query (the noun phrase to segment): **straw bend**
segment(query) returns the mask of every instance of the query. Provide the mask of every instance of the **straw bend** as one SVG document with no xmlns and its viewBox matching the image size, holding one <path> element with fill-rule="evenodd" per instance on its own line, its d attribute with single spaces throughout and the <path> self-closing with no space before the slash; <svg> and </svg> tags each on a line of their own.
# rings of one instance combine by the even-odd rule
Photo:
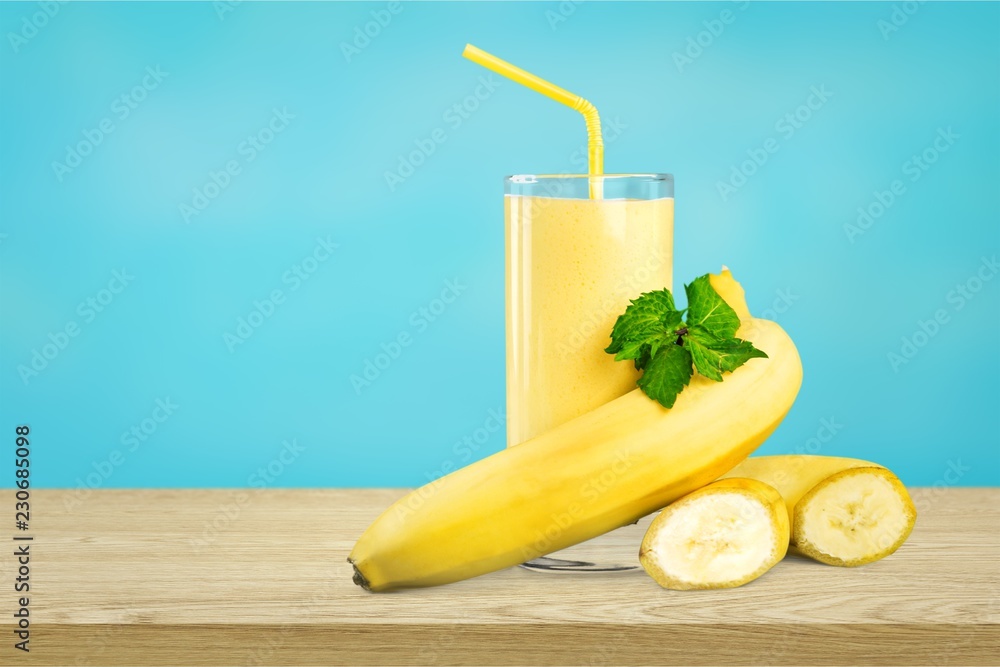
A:
<svg viewBox="0 0 1000 667">
<path fill-rule="evenodd" d="M 463 52 L 463 56 L 507 78 L 523 85 L 581 113 L 585 121 L 588 137 L 589 173 L 593 175 L 603 175 L 603 141 L 599 114 L 595 106 L 585 99 L 509 63 L 468 43 Z"/>
<path fill-rule="evenodd" d="M 598 175 L 603 174 L 603 158 L 604 150 L 600 118 L 597 108 L 590 102 L 582 98 L 578 98 L 578 103 L 574 108 L 583 115 L 588 135 L 588 156 L 590 168 L 590 173 Z"/>
</svg>

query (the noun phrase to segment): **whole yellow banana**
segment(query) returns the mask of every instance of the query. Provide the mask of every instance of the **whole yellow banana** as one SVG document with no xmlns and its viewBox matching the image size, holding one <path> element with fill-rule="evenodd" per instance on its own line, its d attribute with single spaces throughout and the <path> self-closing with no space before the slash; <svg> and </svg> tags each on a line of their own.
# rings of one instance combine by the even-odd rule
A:
<svg viewBox="0 0 1000 667">
<path fill-rule="evenodd" d="M 751 360 L 719 382 L 695 375 L 669 411 L 637 389 L 534 439 L 493 455 L 416 490 L 395 503 L 365 531 L 350 554 L 358 584 L 372 591 L 446 584 L 508 567 L 586 540 L 632 522 L 709 483 L 747 457 L 777 427 L 793 403 L 801 383 L 802 369 L 797 349 L 777 323 L 750 318 L 739 286 L 726 271 L 711 278 L 713 286 L 741 317 L 740 335 L 770 356 Z"/>
</svg>

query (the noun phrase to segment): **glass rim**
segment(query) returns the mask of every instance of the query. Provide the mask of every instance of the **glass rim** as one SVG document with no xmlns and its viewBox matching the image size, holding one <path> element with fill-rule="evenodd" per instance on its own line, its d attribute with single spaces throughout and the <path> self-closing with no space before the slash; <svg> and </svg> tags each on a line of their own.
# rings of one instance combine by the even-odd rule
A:
<svg viewBox="0 0 1000 667">
<path fill-rule="evenodd" d="M 532 184 L 547 180 L 586 179 L 617 180 L 632 179 L 652 182 L 673 181 L 673 175 L 665 173 L 622 173 L 594 175 L 574 173 L 575 174 L 514 174 L 505 176 L 503 181 L 519 184 Z"/>
</svg>

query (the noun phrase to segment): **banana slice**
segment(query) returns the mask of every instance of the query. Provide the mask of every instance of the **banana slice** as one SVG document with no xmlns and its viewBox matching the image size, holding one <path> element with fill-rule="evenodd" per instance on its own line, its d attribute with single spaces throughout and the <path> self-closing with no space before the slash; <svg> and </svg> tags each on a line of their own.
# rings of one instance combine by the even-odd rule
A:
<svg viewBox="0 0 1000 667">
<path fill-rule="evenodd" d="M 717 481 L 686 496 L 665 508 L 652 522 L 642 542 L 639 558 L 646 572 L 664 588 L 679 590 L 728 588 L 740 586 L 759 577 L 784 557 L 789 544 L 789 525 L 787 509 L 781 495 L 771 486 L 757 480 L 734 478 Z"/>
<path fill-rule="evenodd" d="M 908 494 L 899 479 L 885 468 L 872 466 L 850 468 L 830 476 L 815 486 L 799 500 L 794 509 L 792 541 L 796 548 L 812 558 L 831 565 L 846 566 L 858 566 L 878 560 L 894 552 L 907 539 L 915 523 L 916 510 Z"/>
</svg>

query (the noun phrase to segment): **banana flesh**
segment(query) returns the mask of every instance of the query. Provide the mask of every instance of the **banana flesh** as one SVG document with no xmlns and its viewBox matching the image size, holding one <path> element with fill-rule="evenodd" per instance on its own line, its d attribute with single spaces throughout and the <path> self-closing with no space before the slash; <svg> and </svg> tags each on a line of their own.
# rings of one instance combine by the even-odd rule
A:
<svg viewBox="0 0 1000 667">
<path fill-rule="evenodd" d="M 664 509 L 651 524 L 642 543 L 639 559 L 647 573 L 663 587 L 675 590 L 732 588 L 752 581 L 766 572 L 785 556 L 789 543 L 788 513 L 781 495 L 772 487 L 758 480 L 734 478 L 717 481 L 692 493 Z"/>
<path fill-rule="evenodd" d="M 751 457 L 722 477 L 744 477 L 759 480 L 776 488 L 783 497 L 788 508 L 791 527 L 791 544 L 799 551 L 820 562 L 841 566 L 858 566 L 878 560 L 896 551 L 906 540 L 915 525 L 916 510 L 903 484 L 892 472 L 878 464 L 858 459 L 804 455 Z"/>
</svg>

